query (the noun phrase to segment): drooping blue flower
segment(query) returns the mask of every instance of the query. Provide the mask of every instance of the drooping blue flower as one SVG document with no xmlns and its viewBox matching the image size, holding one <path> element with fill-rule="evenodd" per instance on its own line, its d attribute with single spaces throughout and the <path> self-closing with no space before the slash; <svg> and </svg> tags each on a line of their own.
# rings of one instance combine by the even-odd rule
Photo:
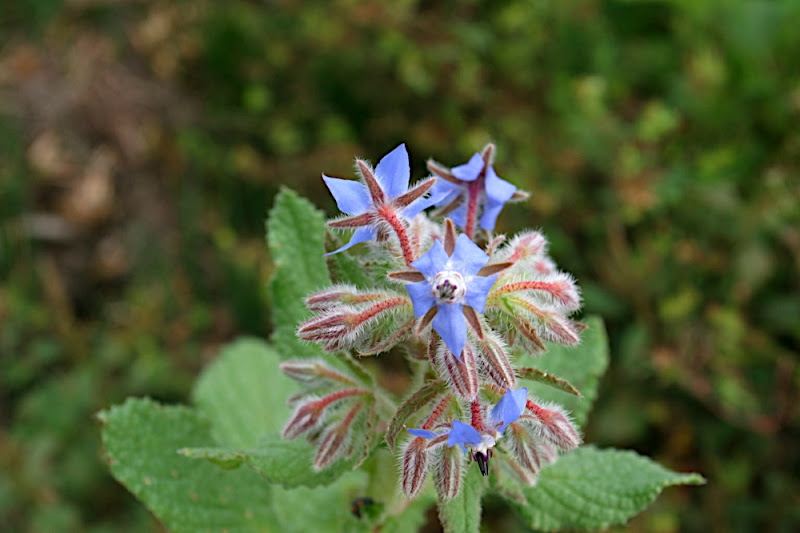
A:
<svg viewBox="0 0 800 533">
<path fill-rule="evenodd" d="M 514 195 L 517 189 L 514 185 L 498 177 L 492 165 L 487 163 L 484 157 L 476 152 L 467 163 L 448 170 L 434 163 L 429 163 L 429 169 L 441 178 L 433 187 L 431 197 L 435 206 L 449 206 L 454 209 L 448 214 L 459 227 L 463 229 L 467 226 L 467 220 L 470 189 L 477 179 L 478 209 L 481 214 L 479 222 L 481 228 L 488 231 L 493 230 L 498 216 L 503 207 Z"/>
<path fill-rule="evenodd" d="M 405 285 L 412 301 L 414 314 L 418 318 L 424 316 L 435 306 L 436 312 L 432 324 L 434 330 L 440 335 L 448 349 L 460 360 L 462 351 L 466 342 L 467 330 L 466 318 L 463 313 L 463 306 L 467 305 L 479 313 L 483 313 L 489 290 L 497 278 L 497 274 L 485 276 L 476 275 L 488 261 L 490 257 L 466 236 L 462 233 L 456 240 L 452 255 L 448 255 L 441 241 L 437 240 L 428 252 L 411 264 L 424 276 L 425 280 Z"/>
<path fill-rule="evenodd" d="M 408 155 L 405 144 L 401 144 L 382 158 L 373 171 L 364 161 L 356 160 L 363 181 L 348 180 L 322 175 L 324 182 L 333 196 L 339 209 L 349 217 L 329 223 L 332 227 L 357 228 L 349 241 L 346 245 L 331 253 L 341 252 L 359 243 L 377 238 L 376 222 L 382 217 L 395 210 L 404 217 L 410 219 L 426 208 L 433 205 L 432 201 L 424 196 L 434 183 L 429 180 L 419 183 L 409 191 L 410 168 Z M 385 207 L 394 208 L 386 211 Z"/>
<path fill-rule="evenodd" d="M 415 436 L 430 439 L 444 435 L 448 436 L 447 444 L 449 448 L 459 444 L 466 455 L 468 444 L 472 450 L 473 458 L 479 464 L 482 474 L 488 475 L 488 462 L 492 449 L 507 427 L 518 420 L 525 410 L 527 399 L 527 387 L 514 390 L 508 390 L 491 410 L 485 423 L 485 427 L 480 431 L 471 425 L 453 419 L 450 431 L 437 434 L 433 431 L 422 429 L 406 429 L 409 433 Z"/>
</svg>

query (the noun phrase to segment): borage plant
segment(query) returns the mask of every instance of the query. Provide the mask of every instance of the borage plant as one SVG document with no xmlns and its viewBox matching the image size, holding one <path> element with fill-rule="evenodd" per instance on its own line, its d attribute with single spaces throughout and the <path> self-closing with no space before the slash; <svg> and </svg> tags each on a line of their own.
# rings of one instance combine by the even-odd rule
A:
<svg viewBox="0 0 800 533">
<path fill-rule="evenodd" d="M 556 268 L 542 233 L 527 230 L 510 238 L 493 232 L 504 204 L 528 196 L 494 172 L 492 144 L 453 169 L 429 160 L 430 177 L 411 186 L 408 155 L 403 144 L 385 156 L 374 169 L 366 161 L 356 160 L 358 181 L 322 176 L 343 215 L 326 223 L 332 229 L 354 230 L 345 244 L 326 230 L 321 213 L 289 190 L 281 191 L 268 221 L 268 237 L 276 269 L 270 286 L 275 329 L 271 344 L 248 338 L 229 345 L 200 378 L 194 390 L 194 407 L 165 407 L 147 399 L 133 399 L 100 414 L 109 469 L 172 531 L 358 531 L 413 532 L 425 523 L 427 510 L 434 504 L 445 532 L 479 532 L 482 496 L 493 491 L 518 511 L 522 521 L 533 529 L 596 529 L 623 522 L 649 504 L 666 485 L 702 483 L 699 475 L 674 473 L 635 453 L 581 446 L 581 429 L 607 364 L 607 344 L 601 320 L 591 317 L 576 322 L 581 300 L 574 278 Z"/>
</svg>

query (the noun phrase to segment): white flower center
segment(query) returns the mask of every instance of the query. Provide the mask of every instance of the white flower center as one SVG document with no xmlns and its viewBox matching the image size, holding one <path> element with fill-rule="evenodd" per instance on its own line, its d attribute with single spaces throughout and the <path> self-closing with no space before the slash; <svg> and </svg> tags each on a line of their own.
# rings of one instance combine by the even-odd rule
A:
<svg viewBox="0 0 800 533">
<path fill-rule="evenodd" d="M 464 298 L 466 291 L 466 283 L 464 278 L 461 273 L 451 270 L 445 270 L 440 272 L 435 276 L 432 287 L 432 292 L 438 303 L 460 303 Z"/>
<path fill-rule="evenodd" d="M 482 453 L 486 456 L 488 454 L 488 450 L 494 447 L 499 436 L 496 431 L 493 435 L 485 433 L 481 435 L 482 440 L 480 444 L 476 445 L 472 445 L 472 449 L 474 453 Z"/>
</svg>

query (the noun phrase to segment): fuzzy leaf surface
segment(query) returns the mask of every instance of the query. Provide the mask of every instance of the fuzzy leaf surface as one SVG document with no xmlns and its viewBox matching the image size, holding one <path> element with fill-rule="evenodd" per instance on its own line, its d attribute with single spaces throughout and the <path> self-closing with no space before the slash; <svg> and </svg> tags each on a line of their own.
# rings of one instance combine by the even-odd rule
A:
<svg viewBox="0 0 800 533">
<path fill-rule="evenodd" d="M 581 427 L 585 424 L 587 416 L 597 396 L 599 380 L 607 368 L 609 359 L 607 337 L 602 320 L 597 317 L 589 317 L 585 322 L 589 328 L 582 333 L 580 346 L 571 347 L 555 344 L 548 344 L 546 353 L 538 356 L 524 355 L 516 358 L 516 365 L 526 367 L 531 366 L 568 381 L 581 392 L 582 398 L 539 382 L 521 379 L 522 386 L 528 386 L 530 394 L 542 400 L 555 402 L 565 407 L 571 414 L 576 423 Z"/>
<path fill-rule="evenodd" d="M 269 432 L 279 431 L 289 416 L 290 410 L 286 404 L 287 398 L 298 390 L 296 383 L 279 371 L 280 356 L 270 345 L 258 339 L 241 339 L 225 346 L 218 358 L 205 369 L 196 383 L 193 393 L 194 402 L 211 422 L 212 434 L 218 444 L 238 448 L 247 448 L 255 445 Z"/>
<path fill-rule="evenodd" d="M 324 255 L 325 251 L 323 242 L 325 229 L 323 214 L 309 202 L 285 187 L 276 197 L 274 206 L 270 212 L 267 223 L 267 235 L 270 252 L 276 269 L 270 284 L 270 294 L 273 307 L 274 329 L 272 340 L 283 359 L 317 355 L 322 352 L 318 347 L 300 341 L 295 334 L 298 324 L 310 316 L 310 312 L 305 308 L 304 300 L 310 293 L 330 285 L 328 270 Z"/>
<path fill-rule="evenodd" d="M 278 433 L 268 434 L 257 446 L 245 449 L 239 449 L 227 447 L 202 447 L 181 449 L 181 455 L 195 459 L 204 459 L 219 466 L 231 468 L 243 464 L 249 467 L 270 483 L 279 484 L 286 488 L 304 487 L 313 487 L 330 484 L 345 472 L 351 470 L 356 461 L 352 458 L 340 461 L 317 473 L 312 467 L 313 460 L 316 449 L 305 440 L 297 439 L 289 441 L 282 439 Z"/>
<path fill-rule="evenodd" d="M 604 529 L 612 525 L 625 523 L 629 518 L 641 511 L 654 500 L 664 488 L 674 485 L 690 484 L 696 485 L 706 482 L 699 474 L 686 474 L 673 472 L 647 458 L 630 451 L 601 450 L 591 446 L 585 446 L 559 458 L 554 464 L 543 469 L 535 486 L 522 489 L 528 505 L 516 505 L 529 527 L 539 530 L 581 529 L 588 530 Z"/>
<path fill-rule="evenodd" d="M 169 531 L 176 533 L 220 532 L 224 530 L 248 533 L 271 532 L 275 519 L 270 503 L 272 499 L 271 489 L 254 472 L 244 469 L 228 472 L 204 461 L 193 461 L 175 452 L 185 445 L 207 445 L 213 443 L 208 422 L 188 407 L 166 407 L 148 399 L 128 399 L 124 404 L 110 408 L 99 415 L 103 423 L 102 438 L 108 463 L 113 476 L 124 485 L 158 517 Z"/>
<path fill-rule="evenodd" d="M 439 518 L 445 533 L 479 533 L 481 520 L 481 499 L 486 485 L 486 481 L 477 468 L 469 468 L 463 480 L 461 490 L 456 498 L 445 502 L 438 502 Z"/>
</svg>

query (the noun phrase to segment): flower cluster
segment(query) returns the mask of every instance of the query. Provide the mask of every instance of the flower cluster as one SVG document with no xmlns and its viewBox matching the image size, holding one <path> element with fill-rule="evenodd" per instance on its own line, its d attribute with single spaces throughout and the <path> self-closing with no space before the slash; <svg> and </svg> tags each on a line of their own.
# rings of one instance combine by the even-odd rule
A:
<svg viewBox="0 0 800 533">
<path fill-rule="evenodd" d="M 328 255 L 350 250 L 358 267 L 358 277 L 340 275 L 337 283 L 308 296 L 305 303 L 313 315 L 297 328 L 299 338 L 320 345 L 327 359 L 288 361 L 282 365 L 283 372 L 304 384 L 303 390 L 291 400 L 294 410 L 282 433 L 288 439 L 303 435 L 318 447 L 313 467 L 322 469 L 359 451 L 359 459 L 369 454 L 379 430 L 392 450 L 404 427 L 408 428 L 400 448 L 402 492 L 411 497 L 419 493 L 432 470 L 438 494 L 445 499 L 456 496 L 470 458 L 486 476 L 496 447 L 504 450 L 493 462 L 525 483 L 533 483 L 541 466 L 580 444 L 580 436 L 562 407 L 540 403 L 519 385 L 514 360 L 520 353 L 541 353 L 549 342 L 577 345 L 583 326 L 569 317 L 580 308 L 580 296 L 574 278 L 558 270 L 547 254 L 545 237 L 531 230 L 512 237 L 494 233 L 496 220 L 505 203 L 526 198 L 526 194 L 499 177 L 493 167 L 493 144 L 473 156 L 466 164 L 450 168 L 429 160 L 430 177 L 410 187 L 409 157 L 403 144 L 384 157 L 374 169 L 365 161 L 356 160 L 359 181 L 322 176 L 343 215 L 327 223 L 333 229 L 355 229 L 348 242 Z M 398 408 L 351 355 L 375 355 L 393 349 L 411 360 L 419 390 L 410 392 Z M 424 210 L 436 206 L 430 217 Z"/>
</svg>

